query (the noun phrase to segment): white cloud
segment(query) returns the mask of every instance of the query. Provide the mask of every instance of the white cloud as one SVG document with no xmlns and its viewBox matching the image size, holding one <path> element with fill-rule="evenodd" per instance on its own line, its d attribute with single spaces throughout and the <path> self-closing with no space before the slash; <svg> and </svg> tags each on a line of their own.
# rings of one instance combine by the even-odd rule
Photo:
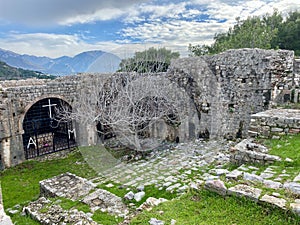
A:
<svg viewBox="0 0 300 225">
<path fill-rule="evenodd" d="M 29 54 L 39 56 L 46 56 L 54 58 L 59 57 L 64 55 L 73 56 L 84 51 L 93 50 L 101 50 L 110 52 L 122 46 L 121 45 L 113 42 L 101 42 L 90 44 L 84 41 L 77 35 L 62 35 L 43 33 L 20 34 L 16 34 L 12 33 L 5 38 L 0 38 L 0 48 L 7 49 L 15 52 L 21 54 Z"/>
<path fill-rule="evenodd" d="M 113 35 L 121 35 L 115 38 L 116 41 L 109 41 L 93 43 L 89 43 L 90 39 L 94 41 L 98 38 L 93 39 L 93 33 L 77 34 L 30 33 L 26 34 L 12 33 L 0 38 L 0 48 L 8 49 L 20 53 L 32 54 L 42 56 L 58 57 L 64 55 L 74 55 L 84 51 L 98 49 L 115 53 L 122 57 L 130 55 L 137 50 L 142 51 L 151 46 L 166 47 L 181 52 L 181 55 L 187 55 L 187 44 L 211 44 L 214 34 L 226 31 L 229 27 L 234 25 L 236 16 L 242 19 L 255 15 L 259 16 L 268 13 L 272 13 L 275 8 L 285 13 L 293 10 L 300 9 L 300 1 L 290 0 L 247 0 L 243 1 L 237 0 L 194 0 L 173 2 L 169 1 L 157 1 L 138 0 L 124 1 L 114 0 L 110 1 L 104 0 L 54 0 L 50 1 L 32 0 L 23 1 L 17 0 L 0 0 L 0 20 L 23 22 L 27 24 L 37 23 L 42 24 L 56 24 L 65 25 L 81 23 L 89 23 L 97 21 L 108 21 L 118 18 L 124 23 L 125 28 L 120 28 L 119 32 Z M 139 42 L 137 45 L 132 42 Z"/>
<path fill-rule="evenodd" d="M 150 5 L 143 4 L 144 9 L 139 11 L 145 18 L 145 13 L 149 14 L 144 23 L 140 23 L 136 26 L 131 26 L 123 29 L 121 34 L 126 38 L 133 38 L 145 43 L 159 43 L 162 45 L 169 45 L 182 50 L 184 45 L 186 49 L 181 52 L 185 55 L 189 43 L 194 44 L 208 44 L 212 43 L 214 34 L 227 31 L 229 27 L 234 26 L 237 16 L 241 19 L 245 19 L 250 16 L 261 16 L 267 13 L 272 14 L 275 9 L 284 10 L 282 12 L 300 9 L 300 3 L 290 0 L 263 1 L 263 0 L 234 1 L 228 0 L 193 0 L 182 3 L 165 5 L 162 6 Z M 205 21 L 200 19 L 203 14 L 209 15 L 209 19 Z M 218 22 L 218 20 L 223 20 L 222 22 Z"/>
<path fill-rule="evenodd" d="M 10 21 L 30 25 L 38 25 L 40 26 L 58 24 L 56 23 L 65 24 L 68 22 L 89 22 L 97 20 L 108 20 L 113 18 L 117 18 L 122 14 L 121 11 L 130 7 L 135 4 L 145 2 L 145 0 L 131 0 L 127 1 L 111 0 L 50 0 L 45 0 L 47 1 L 39 0 L 1 0 L 0 4 L 0 19 L 4 21 Z"/>
</svg>

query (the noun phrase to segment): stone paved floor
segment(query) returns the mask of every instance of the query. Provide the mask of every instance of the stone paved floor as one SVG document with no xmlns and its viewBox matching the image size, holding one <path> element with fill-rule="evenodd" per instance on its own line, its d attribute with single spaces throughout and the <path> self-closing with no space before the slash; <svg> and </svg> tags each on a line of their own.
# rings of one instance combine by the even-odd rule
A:
<svg viewBox="0 0 300 225">
<path fill-rule="evenodd" d="M 180 144 L 174 148 L 163 152 L 159 155 L 148 160 L 141 160 L 129 163 L 122 163 L 100 173 L 101 177 L 91 181 L 97 184 L 111 182 L 126 186 L 133 187 L 153 185 L 160 189 L 165 188 L 167 191 L 180 193 L 191 187 L 199 188 L 203 184 L 208 181 L 221 180 L 229 187 L 240 183 L 244 184 L 243 188 L 258 189 L 261 194 L 261 187 L 264 186 L 264 196 L 258 195 L 256 200 L 264 201 L 278 206 L 284 209 L 290 208 L 300 215 L 300 171 L 293 168 L 280 169 L 280 167 L 272 165 L 266 166 L 266 169 L 262 171 L 254 166 L 248 165 L 242 165 L 233 170 L 223 169 L 224 165 L 229 162 L 230 154 L 230 147 L 234 144 L 229 142 L 221 142 L 213 141 L 205 142 L 197 140 L 196 142 Z M 237 192 L 239 192 L 239 186 L 237 186 Z"/>
<path fill-rule="evenodd" d="M 192 180 L 196 180 L 208 171 L 212 164 L 217 165 L 222 165 L 229 161 L 229 151 L 230 143 L 227 142 L 213 141 L 206 142 L 198 140 L 195 142 L 180 144 L 171 149 L 162 151 L 161 153 L 148 160 L 141 160 L 133 162 L 119 164 L 99 174 L 105 178 L 103 179 L 96 179 L 93 181 L 101 183 L 110 181 L 127 186 L 132 186 L 137 187 L 141 185 L 154 185 L 159 188 L 165 188 L 169 191 L 176 191 L 181 192 L 185 190 L 191 182 Z"/>
</svg>

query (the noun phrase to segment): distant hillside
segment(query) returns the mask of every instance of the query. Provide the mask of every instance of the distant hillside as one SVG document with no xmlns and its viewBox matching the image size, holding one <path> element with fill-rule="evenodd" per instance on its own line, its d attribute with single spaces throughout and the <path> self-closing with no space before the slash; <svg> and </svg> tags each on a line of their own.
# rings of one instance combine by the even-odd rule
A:
<svg viewBox="0 0 300 225">
<path fill-rule="evenodd" d="M 68 75 L 80 73 L 85 72 L 115 72 L 119 67 L 121 59 L 113 54 L 97 50 L 98 51 L 89 51 L 81 53 L 73 57 L 64 56 L 54 59 L 46 57 L 40 57 L 29 55 L 22 55 L 9 51 L 0 48 L 0 61 L 6 62 L 8 65 L 19 68 L 37 71 L 47 74 L 58 75 Z"/>
<path fill-rule="evenodd" d="M 52 79 L 56 77 L 54 76 L 46 75 L 40 72 L 28 70 L 21 69 L 19 68 L 15 68 L 8 65 L 4 62 L 1 62 L 0 60 L 0 80 L 16 80 L 30 78 L 34 78 L 45 79 Z"/>
</svg>

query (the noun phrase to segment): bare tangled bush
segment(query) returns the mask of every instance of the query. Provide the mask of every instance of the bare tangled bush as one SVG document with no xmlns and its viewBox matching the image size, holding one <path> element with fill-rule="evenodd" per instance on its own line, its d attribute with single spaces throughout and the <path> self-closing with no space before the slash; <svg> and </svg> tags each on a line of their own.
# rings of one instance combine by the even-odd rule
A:
<svg viewBox="0 0 300 225">
<path fill-rule="evenodd" d="M 173 83 L 162 74 L 154 74 L 120 73 L 111 76 L 103 82 L 103 80 L 93 81 L 98 85 L 89 85 L 87 89 L 82 89 L 78 96 L 73 108 L 73 112 L 63 109 L 59 109 L 59 119 L 76 120 L 84 124 L 97 125 L 98 131 L 104 137 L 111 136 L 115 136 L 126 146 L 137 151 L 141 151 L 154 148 L 162 141 L 160 137 L 155 137 L 151 132 L 160 122 L 175 129 L 187 118 L 190 100 L 185 91 L 179 88 L 176 83 Z"/>
</svg>

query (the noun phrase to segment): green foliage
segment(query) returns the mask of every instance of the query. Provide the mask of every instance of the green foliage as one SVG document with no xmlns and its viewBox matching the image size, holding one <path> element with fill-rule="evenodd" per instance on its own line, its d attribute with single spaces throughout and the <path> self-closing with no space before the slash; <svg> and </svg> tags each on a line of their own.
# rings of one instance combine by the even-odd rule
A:
<svg viewBox="0 0 300 225">
<path fill-rule="evenodd" d="M 67 172 L 73 173 L 79 176 L 89 178 L 94 177 L 97 175 L 86 163 L 79 152 L 74 152 L 66 158 L 42 162 L 33 160 L 27 161 L 13 168 L 8 169 L 1 172 L 1 183 L 3 196 L 3 200 L 5 209 L 11 208 L 19 203 L 23 207 L 31 201 L 38 199 L 40 189 L 39 186 L 39 181 Z M 28 218 L 26 219 L 18 214 L 12 216 L 12 220 L 21 224 L 31 224 L 31 223 L 23 223 L 20 221 L 31 220 Z M 33 222 L 33 224 L 37 224 Z"/>
<path fill-rule="evenodd" d="M 276 155 L 284 159 L 289 158 L 293 160 L 293 162 L 284 164 L 283 167 L 288 166 L 286 165 L 291 166 L 295 168 L 297 170 L 299 170 L 300 166 L 300 134 L 291 136 L 290 135 L 281 137 L 281 139 L 280 140 L 274 139 L 270 139 L 265 141 L 264 143 L 270 148 L 269 153 L 275 155 Z"/>
<path fill-rule="evenodd" d="M 124 59 L 121 61 L 120 66 L 120 70 L 118 71 L 129 72 L 147 73 L 158 72 L 163 72 L 167 71 L 172 59 L 180 58 L 179 57 L 179 53 L 177 52 L 173 52 L 170 50 L 165 49 L 167 48 L 161 48 L 157 49 L 153 47 L 152 47 L 147 50 L 140 52 L 136 52 L 132 58 Z"/>
<path fill-rule="evenodd" d="M 280 29 L 278 35 L 278 42 L 279 48 L 284 49 L 294 50 L 296 55 L 300 56 L 300 38 L 299 40 L 300 32 L 300 12 L 291 12 L 287 18 L 282 24 L 279 29 Z"/>
<path fill-rule="evenodd" d="M 300 42 L 299 38 L 300 32 L 300 12 L 291 12 L 284 22 L 282 15 L 277 10 L 276 9 L 272 15 L 267 14 L 262 17 L 254 16 L 242 21 L 240 18 L 236 18 L 236 24 L 225 33 L 219 33 L 215 35 L 213 45 L 194 45 L 196 46 L 189 45 L 188 49 L 191 55 L 199 56 L 202 55 L 219 53 L 229 49 L 250 48 L 273 49 L 283 49 L 294 50 L 296 55 L 300 55 Z"/>
<path fill-rule="evenodd" d="M 57 198 L 57 199 L 59 203 L 58 203 L 64 210 L 77 209 L 79 211 L 86 212 L 84 213 L 90 212 L 90 209 L 88 205 L 83 203 L 79 201 L 73 201 L 69 199 L 63 198 Z M 54 199 L 50 199 L 51 201 L 55 203 L 57 201 Z"/>
<path fill-rule="evenodd" d="M 100 223 L 98 224 L 107 225 L 115 225 L 119 224 L 122 220 L 122 218 L 111 215 L 107 213 L 101 212 L 100 210 L 96 210 L 98 211 L 95 211 L 92 217 L 92 218 L 94 221 Z"/>
<path fill-rule="evenodd" d="M 54 79 L 55 77 L 55 76 L 43 74 L 43 73 L 36 71 L 26 70 L 19 68 L 15 68 L 10 66 L 5 63 L 0 61 L 0 80 L 15 80 L 22 79 L 31 78 L 48 79 Z"/>
<path fill-rule="evenodd" d="M 190 193 L 185 195 L 180 198 L 169 201 L 160 205 L 149 212 L 145 211 L 132 220 L 131 224 L 146 225 L 151 218 L 156 218 L 163 221 L 167 224 L 170 224 L 172 219 L 176 220 L 176 224 L 187 225 L 195 224 L 199 225 L 220 224 L 244 224 L 242 225 L 263 224 L 267 225 L 270 224 L 276 225 L 287 224 L 299 224 L 300 219 L 293 215 L 285 213 L 277 209 L 267 208 L 249 200 L 243 198 L 231 197 L 223 197 L 208 191 L 204 190 L 199 193 Z"/>
</svg>

